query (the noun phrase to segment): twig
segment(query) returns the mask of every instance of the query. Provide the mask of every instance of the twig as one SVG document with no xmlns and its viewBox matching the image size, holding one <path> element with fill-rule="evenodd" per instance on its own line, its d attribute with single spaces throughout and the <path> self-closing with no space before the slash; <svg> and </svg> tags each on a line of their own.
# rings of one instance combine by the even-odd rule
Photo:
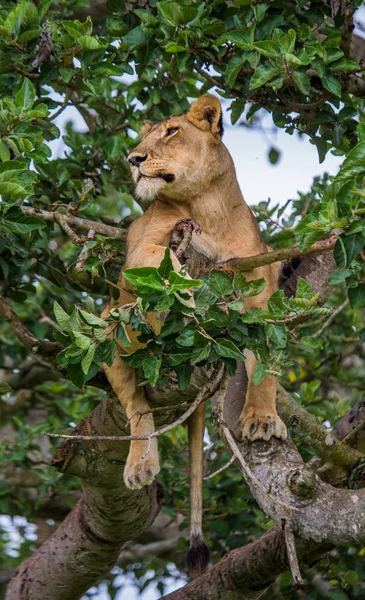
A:
<svg viewBox="0 0 365 600">
<path fill-rule="evenodd" d="M 47 436 L 53 438 L 89 440 L 129 441 L 134 440 L 151 440 L 171 430 L 185 422 L 191 415 L 199 405 L 199 404 L 207 399 L 211 394 L 215 392 L 223 375 L 224 369 L 222 367 L 216 376 L 210 381 L 202 387 L 195 399 L 184 413 L 176 420 L 172 423 L 152 432 L 151 434 L 135 436 L 120 436 L 94 435 L 77 435 L 57 434 L 46 432 L 42 432 Z"/>
<path fill-rule="evenodd" d="M 159 412 L 171 411 L 177 409 L 178 409 L 187 404 L 187 401 L 180 403 L 171 405 L 161 406 L 155 407 L 148 410 L 142 411 L 136 411 L 129 417 L 128 422 L 129 422 L 138 414 L 141 418 L 145 415 L 150 413 Z"/>
<path fill-rule="evenodd" d="M 126 240 L 127 236 L 127 231 L 119 228 L 95 221 L 78 217 L 74 215 L 68 214 L 67 215 L 63 214 L 63 222 L 70 226 L 73 226 L 87 231 L 94 230 L 96 234 L 102 235 L 116 239 Z M 46 221 L 50 221 L 57 222 L 57 216 L 58 211 L 48 211 L 27 206 L 22 206 L 21 209 L 26 215 L 39 217 Z"/>
<path fill-rule="evenodd" d="M 60 213 L 61 212 L 55 211 L 54 214 L 54 219 L 71 239 L 75 245 L 79 245 L 82 243 L 81 239 L 73 230 L 70 226 L 67 221 L 67 216 Z"/>
<path fill-rule="evenodd" d="M 79 272 L 83 271 L 85 263 L 88 253 L 88 249 L 85 242 L 78 259 L 76 262 L 75 267 L 75 272 Z M 85 241 L 90 241 L 94 239 L 95 237 L 95 230 L 91 229 L 88 233 L 87 236 L 87 240 Z"/>
<path fill-rule="evenodd" d="M 223 466 L 209 475 L 203 478 L 203 481 L 207 481 L 207 480 L 211 479 L 228 468 L 236 459 L 235 455 L 232 455 L 229 461 Z"/>
<path fill-rule="evenodd" d="M 296 550 L 294 533 L 290 528 L 286 522 L 284 528 L 284 533 L 288 560 L 290 568 L 294 582 L 300 585 L 303 585 L 303 580 L 301 576 Z"/>
<path fill-rule="evenodd" d="M 303 256 L 331 251 L 334 247 L 338 238 L 336 234 L 327 239 L 317 242 L 305 250 L 301 251 L 297 245 L 289 248 L 283 248 L 272 252 L 262 253 L 250 257 L 234 258 L 219 264 L 216 266 L 225 266 L 243 271 L 248 271 L 258 267 L 293 258 L 297 256 Z"/>
<path fill-rule="evenodd" d="M 52 121 L 55 119 L 69 106 L 69 102 L 70 98 L 69 94 L 66 93 L 64 100 L 56 111 L 48 117 L 48 120 Z M 71 104 L 70 104 L 71 107 L 73 105 Z"/>
<path fill-rule="evenodd" d="M 325 329 L 329 326 L 340 312 L 348 305 L 349 301 L 347 298 L 341 305 L 336 308 L 318 331 L 313 334 L 313 338 L 319 338 L 322 334 Z"/>
<path fill-rule="evenodd" d="M 49 358 L 60 352 L 63 348 L 62 344 L 46 340 L 39 340 L 32 332 L 27 329 L 21 320 L 7 303 L 4 298 L 0 296 L 0 314 L 2 314 L 6 321 L 8 321 L 12 327 L 16 335 L 20 340 L 32 353 Z"/>
<path fill-rule="evenodd" d="M 146 459 L 145 458 L 149 453 L 151 449 L 152 445 L 152 439 L 153 438 L 149 437 L 146 451 L 142 456 L 142 460 Z"/>
</svg>

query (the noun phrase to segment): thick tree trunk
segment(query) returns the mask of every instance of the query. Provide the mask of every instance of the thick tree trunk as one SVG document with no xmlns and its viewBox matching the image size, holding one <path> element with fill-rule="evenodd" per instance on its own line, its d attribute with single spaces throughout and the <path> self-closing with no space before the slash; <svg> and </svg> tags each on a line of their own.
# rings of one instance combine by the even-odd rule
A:
<svg viewBox="0 0 365 600">
<path fill-rule="evenodd" d="M 128 447 L 127 442 L 79 442 L 70 440 L 58 450 L 55 461 L 63 471 L 80 477 L 84 484 L 84 495 L 57 530 L 28 560 L 21 564 L 14 579 L 9 583 L 6 600 L 75 600 L 107 574 L 116 562 L 122 546 L 126 541 L 138 537 L 153 521 L 160 509 L 160 485 L 156 483 L 139 491 L 128 490 L 123 484 L 123 469 Z M 106 399 L 94 411 L 90 417 L 81 422 L 77 428 L 77 433 L 126 435 L 124 412 L 117 401 Z"/>
</svg>

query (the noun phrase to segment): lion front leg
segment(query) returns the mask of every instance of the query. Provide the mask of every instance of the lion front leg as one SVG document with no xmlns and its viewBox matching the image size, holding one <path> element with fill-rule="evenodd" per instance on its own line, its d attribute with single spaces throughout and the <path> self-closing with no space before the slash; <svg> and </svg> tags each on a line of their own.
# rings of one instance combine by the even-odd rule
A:
<svg viewBox="0 0 365 600">
<path fill-rule="evenodd" d="M 104 365 L 105 372 L 109 382 L 122 405 L 130 422 L 130 431 L 132 436 L 149 435 L 155 431 L 152 413 L 140 415 L 150 409 L 142 387 L 136 387 L 136 371 L 122 360 L 118 351 L 111 367 Z M 157 439 L 153 438 L 150 448 L 147 440 L 131 440 L 129 452 L 124 471 L 124 483 L 130 489 L 139 489 L 152 483 L 155 477 L 160 471 Z"/>
<path fill-rule="evenodd" d="M 251 351 L 247 351 L 245 364 L 248 377 L 248 384 L 245 403 L 240 419 L 243 437 L 248 440 L 253 441 L 261 439 L 267 441 L 272 437 L 276 437 L 280 439 L 286 439 L 287 435 L 287 431 L 285 425 L 277 414 L 275 401 L 276 397 L 277 382 L 275 377 L 267 375 L 259 385 L 255 385 L 252 380 L 253 373 L 257 362 L 256 358 Z"/>
</svg>

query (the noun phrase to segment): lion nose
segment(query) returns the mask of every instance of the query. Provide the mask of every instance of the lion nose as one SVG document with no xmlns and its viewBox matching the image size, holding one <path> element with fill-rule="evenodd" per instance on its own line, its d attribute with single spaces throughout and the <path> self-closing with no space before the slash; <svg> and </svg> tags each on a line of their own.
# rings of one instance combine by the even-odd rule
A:
<svg viewBox="0 0 365 600">
<path fill-rule="evenodd" d="M 129 156 L 128 160 L 131 164 L 137 167 L 139 167 L 141 163 L 145 161 L 147 157 L 147 155 L 134 155 L 130 157 Z"/>
</svg>

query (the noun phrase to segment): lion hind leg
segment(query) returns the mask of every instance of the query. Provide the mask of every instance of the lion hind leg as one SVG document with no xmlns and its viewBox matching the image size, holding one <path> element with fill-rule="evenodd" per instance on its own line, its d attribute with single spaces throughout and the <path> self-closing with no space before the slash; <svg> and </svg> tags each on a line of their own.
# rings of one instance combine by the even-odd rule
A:
<svg viewBox="0 0 365 600">
<path fill-rule="evenodd" d="M 155 430 L 152 413 L 142 414 L 150 409 L 142 387 L 136 387 L 136 371 L 122 360 L 118 351 L 111 367 L 104 365 L 105 372 L 109 382 L 122 405 L 130 422 L 130 431 L 132 436 L 151 435 Z M 160 469 L 159 462 L 157 439 L 153 438 L 149 445 L 149 440 L 131 440 L 129 452 L 124 471 L 124 483 L 130 489 L 139 489 L 152 483 Z"/>
<path fill-rule="evenodd" d="M 259 385 L 255 385 L 252 380 L 253 374 L 257 361 L 251 351 L 247 351 L 245 363 L 248 377 L 248 384 L 245 403 L 240 419 L 243 438 L 253 441 L 261 439 L 267 441 L 274 437 L 281 439 L 286 439 L 287 433 L 285 425 L 277 414 L 275 401 L 276 397 L 277 382 L 275 377 L 270 375 L 266 376 Z"/>
</svg>

